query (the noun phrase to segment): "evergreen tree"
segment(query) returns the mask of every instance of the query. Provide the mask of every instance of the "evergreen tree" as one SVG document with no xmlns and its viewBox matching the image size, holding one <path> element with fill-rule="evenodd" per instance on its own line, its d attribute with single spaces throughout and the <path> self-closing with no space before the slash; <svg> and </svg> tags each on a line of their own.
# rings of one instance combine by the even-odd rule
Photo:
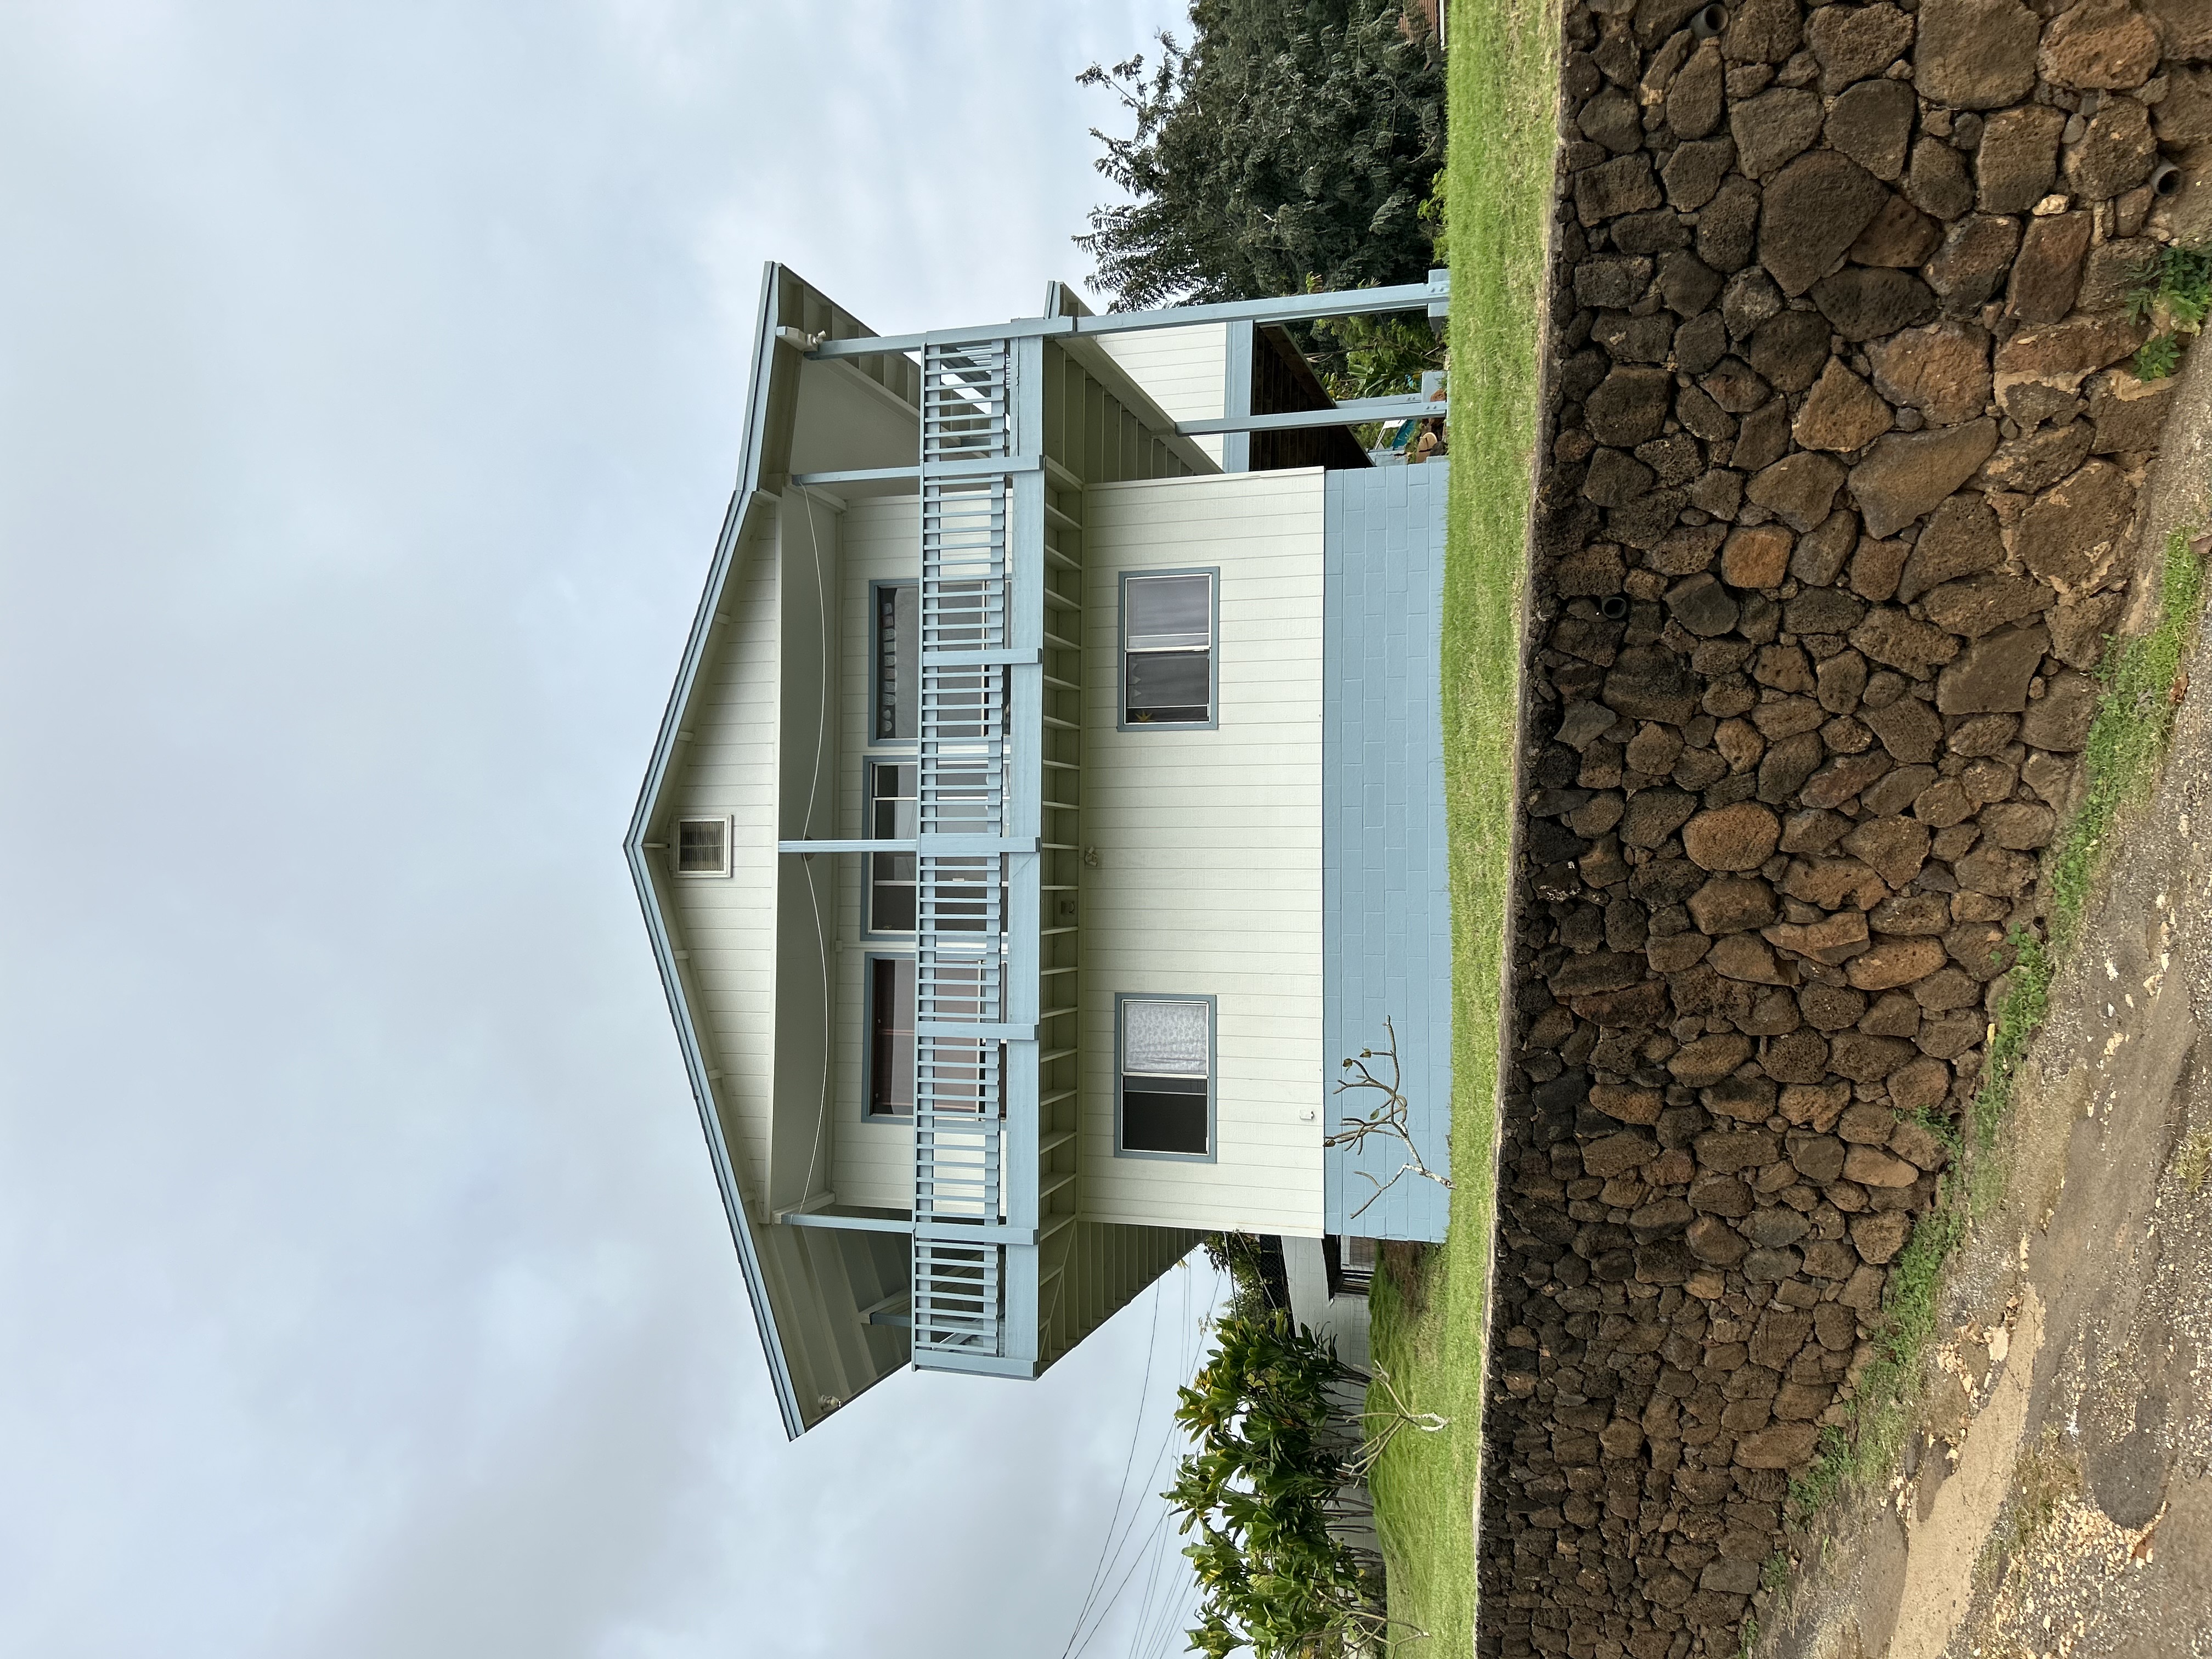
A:
<svg viewBox="0 0 2212 1659">
<path fill-rule="evenodd" d="M 1096 261 L 1096 283 L 1121 310 L 1421 281 L 1432 263 L 1435 218 L 1423 215 L 1443 158 L 1443 58 L 1419 6 L 1403 0 L 1192 0 L 1188 47 L 1164 32 L 1156 64 L 1138 55 L 1109 69 L 1093 64 L 1079 80 L 1112 89 L 1137 119 L 1133 136 L 1119 139 L 1093 130 L 1107 150 L 1095 165 L 1137 199 L 1092 212 L 1090 234 L 1075 240 Z"/>
</svg>

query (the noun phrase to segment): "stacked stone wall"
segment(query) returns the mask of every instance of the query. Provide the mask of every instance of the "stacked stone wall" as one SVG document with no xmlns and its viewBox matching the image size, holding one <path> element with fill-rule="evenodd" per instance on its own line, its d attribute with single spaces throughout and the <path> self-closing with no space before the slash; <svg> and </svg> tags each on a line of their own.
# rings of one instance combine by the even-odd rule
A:
<svg viewBox="0 0 2212 1659">
<path fill-rule="evenodd" d="M 2212 4 L 2203 0 L 1949 0 L 1808 6 L 1796 0 L 1568 0 L 1546 444 L 1538 504 L 1513 1059 L 1508 1090 L 1481 1557 L 1480 1651 L 1663 1658 L 1731 1651 L 1783 1533 L 1784 1496 L 1871 1357 L 1888 1273 L 1946 1177 L 1943 1136 L 1975 1094 L 2014 927 L 2041 928 L 2037 860 L 2072 799 L 2096 690 L 2090 672 L 2124 604 L 2134 516 L 2173 383 L 2138 380 L 2129 364 L 2147 331 L 2124 305 L 2137 273 L 2165 246 L 2212 235 Z"/>
</svg>

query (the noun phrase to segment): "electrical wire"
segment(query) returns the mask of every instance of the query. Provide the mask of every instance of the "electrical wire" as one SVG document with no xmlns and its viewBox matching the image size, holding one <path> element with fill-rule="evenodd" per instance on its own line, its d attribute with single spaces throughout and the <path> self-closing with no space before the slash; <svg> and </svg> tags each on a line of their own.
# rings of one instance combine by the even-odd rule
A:
<svg viewBox="0 0 2212 1659">
<path fill-rule="evenodd" d="M 817 940 L 817 960 L 820 970 L 823 1031 L 821 1080 L 815 1133 L 801 1202 L 812 1196 L 828 1121 L 829 1086 L 833 1058 L 833 1014 L 829 972 L 829 944 L 823 921 L 812 855 L 802 861 Z M 823 766 L 830 703 L 829 617 L 811 496 L 805 486 L 795 486 L 805 503 L 813 572 L 817 592 L 818 658 L 821 668 L 814 763 L 802 833 L 811 836 Z"/>
<path fill-rule="evenodd" d="M 1152 1317 L 1148 1340 L 1145 1370 L 1139 1393 L 1136 1411 L 1115 1504 L 1085 1595 L 1060 1659 L 1067 1659 L 1090 1613 L 1109 1567 L 1109 1552 L 1123 1505 L 1128 1495 L 1129 1480 L 1142 1427 L 1158 1334 L 1159 1297 L 1156 1292 L 1152 1299 Z"/>
</svg>

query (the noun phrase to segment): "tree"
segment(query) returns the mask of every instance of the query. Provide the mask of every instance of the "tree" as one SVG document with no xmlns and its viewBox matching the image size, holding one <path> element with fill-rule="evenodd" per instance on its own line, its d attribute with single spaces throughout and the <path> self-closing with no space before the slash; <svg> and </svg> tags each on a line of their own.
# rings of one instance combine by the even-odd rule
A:
<svg viewBox="0 0 2212 1659">
<path fill-rule="evenodd" d="M 1092 130 L 1106 149 L 1097 167 L 1137 199 L 1094 211 L 1078 244 L 1097 261 L 1096 283 L 1125 309 L 1421 281 L 1431 265 L 1437 221 L 1423 213 L 1444 155 L 1443 54 L 1419 6 L 1392 0 L 1193 0 L 1188 48 L 1163 32 L 1156 64 L 1139 54 L 1108 70 L 1094 64 L 1079 81 L 1112 90 L 1136 118 L 1133 135 L 1121 139 Z"/>
</svg>

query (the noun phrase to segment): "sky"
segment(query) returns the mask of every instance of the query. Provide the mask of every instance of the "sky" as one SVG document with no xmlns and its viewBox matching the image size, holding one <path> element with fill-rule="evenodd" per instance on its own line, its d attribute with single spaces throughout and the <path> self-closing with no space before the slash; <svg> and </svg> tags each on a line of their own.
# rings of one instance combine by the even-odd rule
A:
<svg viewBox="0 0 2212 1659">
<path fill-rule="evenodd" d="M 1122 112 L 1073 77 L 1177 21 L 1176 0 L 1086 4 L 250 3 L 0 3 L 0 1654 L 79 1657 L 642 1659 L 757 1654 L 1063 1655 L 1177 1651 L 1188 1588 L 1163 1517 L 1173 1388 L 1199 1360 L 1212 1276 L 1180 1268 L 1036 1385 L 902 1374 L 792 1445 L 786 1443 L 619 845 L 732 482 L 762 262 L 781 258 L 884 332 L 1034 313 L 1048 278 L 1086 274 L 1070 238 L 1103 191 L 1087 130 Z"/>
</svg>

